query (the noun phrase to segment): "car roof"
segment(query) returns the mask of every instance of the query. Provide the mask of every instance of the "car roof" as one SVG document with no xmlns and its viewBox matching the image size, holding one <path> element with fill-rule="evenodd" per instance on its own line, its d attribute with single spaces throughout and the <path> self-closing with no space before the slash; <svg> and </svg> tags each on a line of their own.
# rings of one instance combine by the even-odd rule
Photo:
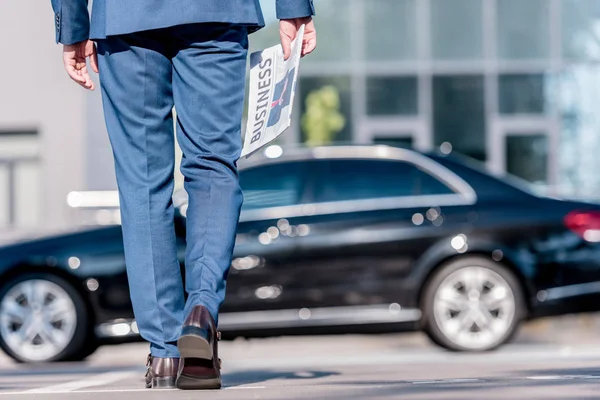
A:
<svg viewBox="0 0 600 400">
<path fill-rule="evenodd" d="M 441 179 L 472 202 L 476 200 L 477 196 L 474 190 L 465 180 L 455 173 L 437 162 L 424 153 L 414 150 L 386 145 L 379 145 L 341 144 L 310 147 L 302 144 L 290 145 L 271 144 L 266 146 L 249 157 L 240 159 L 237 168 L 241 171 L 266 165 L 297 161 L 303 161 L 323 159 L 341 159 L 405 161 L 414 164 Z M 187 194 L 184 189 L 174 194 L 175 205 L 182 205 L 187 203 Z"/>
<path fill-rule="evenodd" d="M 272 144 L 265 147 L 245 158 L 241 158 L 238 162 L 238 169 L 241 171 L 265 165 L 297 161 L 304 161 L 320 159 L 331 159 L 340 158 L 382 160 L 412 161 L 420 165 L 424 164 L 446 175 L 449 171 L 422 153 L 412 150 L 384 145 L 341 144 L 316 146 L 311 147 L 303 144 L 288 144 L 284 145 Z M 176 192 L 174 196 L 175 206 L 187 204 L 187 193 L 183 189 Z M 461 182 L 459 182 L 460 189 L 472 192 L 470 186 L 459 178 Z M 451 172 L 453 180 L 457 177 Z"/>
<path fill-rule="evenodd" d="M 305 145 L 282 145 L 274 144 L 265 147 L 248 158 L 241 159 L 238 166 L 241 170 L 259 165 L 282 162 L 293 161 L 299 161 L 315 159 L 330 159 L 341 158 L 395 160 L 414 161 L 415 158 L 427 157 L 423 153 L 413 150 L 385 145 L 367 145 L 347 144 L 327 145 L 310 147 Z"/>
</svg>

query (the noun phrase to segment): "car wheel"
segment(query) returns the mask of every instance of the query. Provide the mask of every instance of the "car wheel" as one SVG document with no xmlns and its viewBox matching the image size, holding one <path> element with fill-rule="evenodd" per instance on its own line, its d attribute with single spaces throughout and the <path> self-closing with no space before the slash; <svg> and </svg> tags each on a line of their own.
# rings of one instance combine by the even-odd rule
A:
<svg viewBox="0 0 600 400">
<path fill-rule="evenodd" d="M 81 359 L 86 349 L 86 338 L 89 330 L 86 306 L 80 294 L 66 281 L 59 277 L 47 274 L 24 274 L 9 282 L 0 289 L 0 347 L 10 356 L 19 362 L 34 363 Z"/>
<path fill-rule="evenodd" d="M 515 333 L 525 313 L 523 295 L 520 284 L 514 274 L 504 266 L 498 263 L 480 258 L 468 257 L 451 261 L 439 269 L 427 283 L 422 300 L 423 320 L 427 334 L 437 344 L 454 351 L 482 351 L 491 350 L 507 342 Z"/>
</svg>

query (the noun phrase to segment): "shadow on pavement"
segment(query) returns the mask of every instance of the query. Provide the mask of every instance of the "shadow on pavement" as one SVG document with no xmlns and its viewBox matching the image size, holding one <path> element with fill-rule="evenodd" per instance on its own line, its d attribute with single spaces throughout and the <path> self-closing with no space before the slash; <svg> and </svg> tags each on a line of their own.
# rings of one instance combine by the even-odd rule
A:
<svg viewBox="0 0 600 400">
<path fill-rule="evenodd" d="M 589 400 L 600 400 L 600 396 L 580 396 L 569 393 L 580 384 L 590 390 L 595 390 L 597 383 L 588 382 L 580 383 L 561 381 L 554 381 L 551 385 L 548 381 L 543 383 L 531 381 L 530 382 L 514 384 L 495 383 L 431 385 L 390 385 L 385 387 L 365 388 L 353 388 L 342 395 L 339 391 L 329 396 L 319 394 L 319 400 L 338 399 L 342 397 L 346 400 L 381 399 L 395 399 L 399 398 L 416 399 L 454 399 L 458 400 L 475 399 L 504 399 L 514 398 L 522 400 L 537 400 L 541 399 L 564 400 L 584 399 Z M 507 388 L 519 389 L 518 397 L 514 397 L 516 392 L 510 394 L 506 393 Z M 563 387 L 562 391 L 557 393 L 556 389 Z"/>
<path fill-rule="evenodd" d="M 510 389 L 519 390 L 519 399 L 538 399 L 545 398 L 555 400 L 571 400 L 575 399 L 600 400 L 600 395 L 582 396 L 569 392 L 580 389 L 597 392 L 597 388 L 600 383 L 600 367 L 596 368 L 559 368 L 519 371 L 512 375 L 497 377 L 490 377 L 472 378 L 478 380 L 473 382 L 446 382 L 433 380 L 427 384 L 415 384 L 411 381 L 397 380 L 350 380 L 335 383 L 340 386 L 354 386 L 353 390 L 348 392 L 343 396 L 344 400 L 377 399 L 397 398 L 399 396 L 414 396 L 418 398 L 468 399 L 499 398 L 490 395 L 501 395 Z M 323 396 L 322 400 L 339 398 L 339 392 L 331 397 Z M 533 376 L 537 379 L 528 379 Z"/>
<path fill-rule="evenodd" d="M 223 374 L 223 383 L 225 387 L 240 386 L 264 382 L 275 379 L 300 380 L 309 380 L 338 375 L 338 372 L 326 371 L 290 371 L 284 372 L 280 371 L 260 370 L 253 370 L 251 371 L 235 371 Z"/>
</svg>

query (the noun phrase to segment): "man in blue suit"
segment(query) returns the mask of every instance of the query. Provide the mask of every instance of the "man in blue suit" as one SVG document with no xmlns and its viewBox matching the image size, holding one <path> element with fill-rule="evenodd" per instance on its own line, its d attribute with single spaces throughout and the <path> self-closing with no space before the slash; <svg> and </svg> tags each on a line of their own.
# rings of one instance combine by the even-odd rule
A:
<svg viewBox="0 0 600 400">
<path fill-rule="evenodd" d="M 236 164 L 241 152 L 241 126 L 248 42 L 248 34 L 264 26 L 259 0 L 94 0 L 90 24 L 86 0 L 52 0 L 56 26 L 56 40 L 64 45 L 63 59 L 68 75 L 86 89 L 95 89 L 85 62 L 89 59 L 92 70 L 100 73 L 105 118 L 114 156 L 120 199 L 125 254 L 133 309 L 141 335 L 150 343 L 146 387 L 177 387 L 187 389 L 220 388 L 221 380 L 217 346 L 218 311 L 224 299 L 227 274 L 230 266 L 242 199 Z M 309 54 L 316 47 L 316 34 L 312 18 L 314 11 L 312 0 L 276 0 L 281 40 L 286 59 L 300 26 L 306 24 L 301 54 Z M 185 291 L 189 294 L 186 302 L 177 254 L 172 199 L 175 161 L 173 107 L 177 113 L 177 137 L 183 153 L 181 168 L 189 198 L 186 222 Z"/>
</svg>

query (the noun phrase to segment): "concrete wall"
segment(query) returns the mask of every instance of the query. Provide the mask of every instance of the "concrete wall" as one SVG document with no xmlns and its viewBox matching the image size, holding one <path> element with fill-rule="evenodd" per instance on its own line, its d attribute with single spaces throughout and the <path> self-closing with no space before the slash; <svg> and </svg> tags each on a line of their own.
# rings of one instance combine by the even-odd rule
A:
<svg viewBox="0 0 600 400">
<path fill-rule="evenodd" d="M 85 181 L 84 186 L 76 189 L 80 190 L 116 190 L 116 179 L 114 173 L 114 165 L 112 151 L 106 130 L 104 121 L 98 77 L 94 74 L 93 78 L 98 88 L 95 92 L 86 94 L 86 98 L 87 116 L 85 141 L 86 154 Z"/>
<path fill-rule="evenodd" d="M 90 152 L 86 151 L 86 137 L 87 121 L 92 121 L 88 114 L 88 103 L 94 103 L 100 93 L 89 94 L 69 79 L 63 69 L 61 47 L 54 43 L 54 21 L 50 1 L 1 0 L 0 9 L 0 60 L 0 132 L 37 131 L 39 144 L 36 151 L 39 158 L 39 168 L 37 180 L 34 173 L 30 173 L 27 182 L 14 182 L 18 185 L 30 187 L 32 195 L 37 192 L 32 185 L 38 185 L 37 196 L 19 200 L 18 208 L 32 209 L 39 216 L 36 221 L 30 220 L 20 225 L 38 225 L 51 228 L 64 226 L 69 223 L 69 211 L 66 205 L 66 196 L 70 190 L 86 188 L 87 168 L 86 158 Z M 0 192 L 7 192 L 7 187 L 1 187 Z M 90 141 L 97 148 L 103 148 Z"/>
</svg>

